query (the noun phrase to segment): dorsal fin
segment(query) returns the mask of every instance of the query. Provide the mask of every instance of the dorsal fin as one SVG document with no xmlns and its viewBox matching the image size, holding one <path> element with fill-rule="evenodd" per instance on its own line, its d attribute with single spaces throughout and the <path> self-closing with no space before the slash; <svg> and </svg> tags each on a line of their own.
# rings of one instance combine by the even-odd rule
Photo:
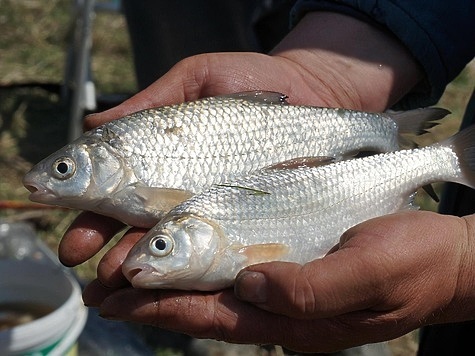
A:
<svg viewBox="0 0 475 356">
<path fill-rule="evenodd" d="M 420 108 L 406 111 L 395 111 L 389 110 L 384 113 L 398 124 L 399 130 L 399 134 L 411 134 L 420 135 L 428 132 L 428 130 L 441 123 L 439 121 L 451 112 L 443 108 L 431 107 L 424 108 Z"/>
<path fill-rule="evenodd" d="M 258 103 L 275 104 L 281 104 L 285 105 L 288 104 L 286 100 L 289 97 L 284 94 L 278 92 L 266 91 L 246 91 L 244 92 L 240 92 L 218 96 L 219 97 L 223 98 L 242 99 Z"/>
<path fill-rule="evenodd" d="M 313 167 L 323 166 L 334 162 L 336 158 L 325 156 L 318 156 L 314 157 L 301 157 L 295 158 L 285 161 L 274 164 L 264 168 L 269 170 L 276 169 L 294 169 L 304 167 L 308 168 Z"/>
</svg>

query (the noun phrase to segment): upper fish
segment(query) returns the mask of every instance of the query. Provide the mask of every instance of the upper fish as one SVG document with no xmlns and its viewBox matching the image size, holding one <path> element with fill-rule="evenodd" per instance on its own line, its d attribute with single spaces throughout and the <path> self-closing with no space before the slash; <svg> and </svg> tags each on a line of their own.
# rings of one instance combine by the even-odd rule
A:
<svg viewBox="0 0 475 356">
<path fill-rule="evenodd" d="M 86 210 L 113 217 L 130 225 L 152 228 L 171 207 L 214 184 L 230 180 L 269 165 L 294 158 L 310 156 L 323 156 L 342 157 L 362 150 L 381 152 L 399 149 L 400 134 L 421 132 L 428 127 L 429 123 L 446 115 L 446 109 L 428 108 L 404 112 L 382 113 L 370 113 L 340 109 L 288 105 L 284 94 L 272 92 L 254 91 L 201 99 L 186 103 L 144 110 L 107 123 L 88 132 L 35 165 L 25 176 L 23 182 L 26 188 L 31 191 L 30 199 L 37 202 Z"/>
<path fill-rule="evenodd" d="M 451 181 L 475 188 L 475 125 L 441 143 L 421 148 L 399 151 L 332 163 L 322 159 L 315 159 L 314 166 L 293 167 L 277 165 L 225 184 L 217 185 L 183 202 L 173 209 L 132 248 L 122 266 L 122 271 L 135 288 L 163 288 L 205 290 L 216 290 L 230 286 L 241 269 L 252 264 L 279 260 L 303 264 L 323 256 L 338 243 L 342 233 L 351 227 L 366 220 L 405 209 L 416 209 L 413 200 L 417 188 L 438 181 Z"/>
</svg>

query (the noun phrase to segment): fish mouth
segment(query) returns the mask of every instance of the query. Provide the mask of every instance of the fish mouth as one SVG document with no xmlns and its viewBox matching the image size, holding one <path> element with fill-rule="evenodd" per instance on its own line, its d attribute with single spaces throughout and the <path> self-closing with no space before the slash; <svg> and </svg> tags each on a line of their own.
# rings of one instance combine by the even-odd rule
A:
<svg viewBox="0 0 475 356">
<path fill-rule="evenodd" d="M 156 272 L 156 270 L 149 266 L 145 265 L 144 266 L 136 267 L 125 269 L 123 269 L 123 273 L 135 289 L 136 288 L 152 288 L 157 285 L 161 284 L 159 279 L 157 279 L 158 275 L 162 275 Z"/>
<path fill-rule="evenodd" d="M 39 202 L 44 202 L 51 201 L 56 199 L 56 195 L 53 192 L 42 185 L 35 182 L 29 182 L 28 180 L 24 180 L 23 183 L 24 187 L 29 191 L 30 191 L 29 199 L 32 201 Z"/>
<path fill-rule="evenodd" d="M 143 271 L 142 268 L 134 268 L 134 269 L 127 271 L 127 273 L 124 272 L 124 273 L 126 277 L 132 284 L 132 285 L 134 284 L 133 282 L 136 276 L 140 274 Z"/>
</svg>

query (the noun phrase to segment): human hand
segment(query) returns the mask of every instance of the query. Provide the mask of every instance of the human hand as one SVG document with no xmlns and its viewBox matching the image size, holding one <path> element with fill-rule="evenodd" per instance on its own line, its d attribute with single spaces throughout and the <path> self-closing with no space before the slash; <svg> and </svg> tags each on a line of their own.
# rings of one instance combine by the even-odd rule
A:
<svg viewBox="0 0 475 356">
<path fill-rule="evenodd" d="M 323 77 L 330 76 L 332 67 L 321 71 L 326 74 L 321 77 L 309 77 L 303 67 L 282 55 L 268 55 L 250 52 L 242 53 L 208 53 L 187 58 L 179 62 L 168 72 L 144 90 L 117 106 L 104 112 L 87 116 L 84 121 L 84 127 L 88 130 L 112 120 L 143 109 L 195 100 L 199 98 L 251 90 L 259 90 L 280 92 L 288 96 L 287 102 L 297 105 L 301 104 L 332 107 L 361 108 L 357 94 L 348 95 L 347 91 L 355 90 L 347 87 L 347 83 L 337 83 L 330 86 L 325 83 L 334 79 Z"/>
<path fill-rule="evenodd" d="M 441 215 L 429 212 L 403 212 L 370 220 L 347 231 L 342 237 L 339 247 L 325 257 L 303 265 L 277 262 L 250 266 L 238 275 L 234 289 L 215 292 L 196 292 L 165 290 L 139 290 L 126 285 L 120 274 L 121 262 L 131 246 L 143 235 L 143 231 L 129 231 L 117 246 L 110 250 L 101 262 L 99 279 L 91 283 L 83 293 L 86 305 L 100 308 L 101 315 L 108 318 L 148 324 L 189 334 L 196 337 L 213 338 L 239 343 L 278 344 L 295 351 L 329 352 L 358 345 L 392 339 L 426 324 L 466 320 L 474 317 L 475 280 L 473 275 L 475 244 L 475 215 L 464 218 Z"/>
</svg>

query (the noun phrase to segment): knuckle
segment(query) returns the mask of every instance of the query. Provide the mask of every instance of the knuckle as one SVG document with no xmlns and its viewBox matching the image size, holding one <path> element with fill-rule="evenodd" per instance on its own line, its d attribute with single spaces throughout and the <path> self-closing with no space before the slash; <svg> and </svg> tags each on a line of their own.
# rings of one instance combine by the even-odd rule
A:
<svg viewBox="0 0 475 356">
<path fill-rule="evenodd" d="M 312 318 L 317 310 L 317 296 L 309 274 L 304 265 L 300 270 L 293 284 L 291 300 L 294 308 L 294 312 L 298 316 L 302 318 Z"/>
</svg>

